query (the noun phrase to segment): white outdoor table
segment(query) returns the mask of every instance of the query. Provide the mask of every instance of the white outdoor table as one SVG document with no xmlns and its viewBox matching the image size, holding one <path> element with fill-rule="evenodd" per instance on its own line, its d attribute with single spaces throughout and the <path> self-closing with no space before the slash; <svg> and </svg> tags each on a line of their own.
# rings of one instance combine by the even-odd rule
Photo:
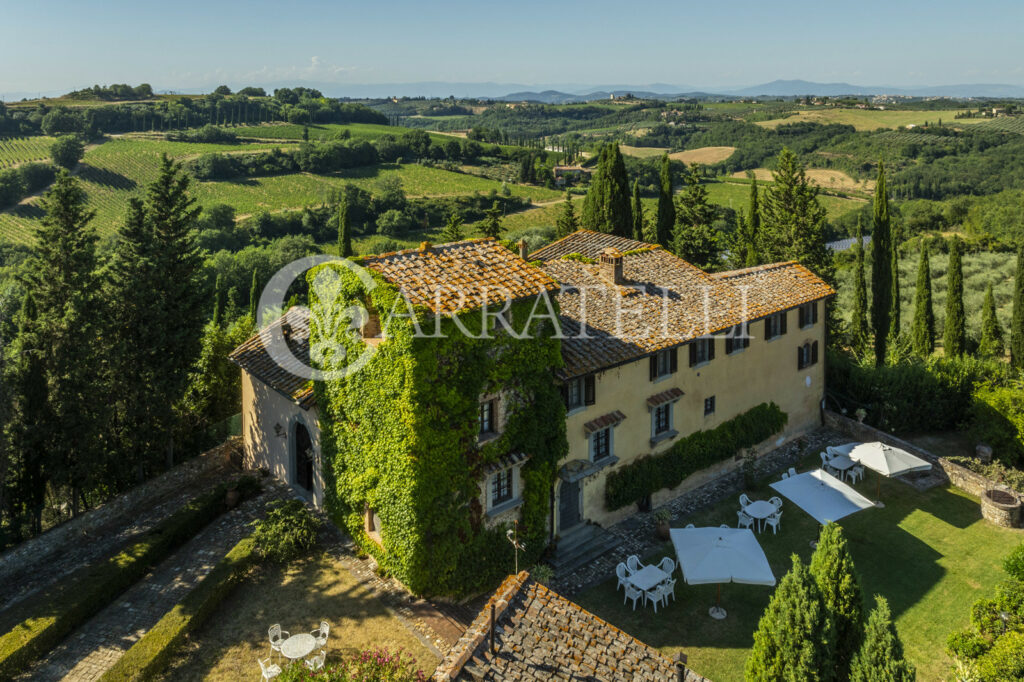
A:
<svg viewBox="0 0 1024 682">
<path fill-rule="evenodd" d="M 767 501 L 761 500 L 753 502 L 743 509 L 744 513 L 758 521 L 758 526 L 759 530 L 763 530 L 763 520 L 776 513 L 777 509 L 774 505 Z"/>
<path fill-rule="evenodd" d="M 643 591 L 649 590 L 671 577 L 655 565 L 648 565 L 628 577 L 629 582 L 635 587 Z"/>
<path fill-rule="evenodd" d="M 303 634 L 292 635 L 283 641 L 280 648 L 283 655 L 287 658 L 292 660 L 297 659 L 304 658 L 312 652 L 316 644 L 316 640 L 311 634 L 301 633 Z"/>
<path fill-rule="evenodd" d="M 845 478 L 845 473 L 857 463 L 845 455 L 835 455 L 829 462 L 830 467 L 840 472 L 843 478 Z"/>
</svg>

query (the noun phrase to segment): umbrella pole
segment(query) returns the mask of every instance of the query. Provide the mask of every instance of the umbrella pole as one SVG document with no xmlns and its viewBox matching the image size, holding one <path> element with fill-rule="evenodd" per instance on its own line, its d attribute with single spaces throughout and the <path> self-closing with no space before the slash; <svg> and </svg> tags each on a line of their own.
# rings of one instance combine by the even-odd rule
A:
<svg viewBox="0 0 1024 682">
<path fill-rule="evenodd" d="M 881 474 L 876 474 L 876 499 L 875 506 L 882 509 L 885 505 L 880 499 L 880 488 Z"/>
<path fill-rule="evenodd" d="M 716 605 L 709 609 L 709 615 L 716 620 L 720 620 L 726 618 L 726 611 L 720 607 L 721 587 L 721 583 L 717 583 L 717 590 Z"/>
</svg>

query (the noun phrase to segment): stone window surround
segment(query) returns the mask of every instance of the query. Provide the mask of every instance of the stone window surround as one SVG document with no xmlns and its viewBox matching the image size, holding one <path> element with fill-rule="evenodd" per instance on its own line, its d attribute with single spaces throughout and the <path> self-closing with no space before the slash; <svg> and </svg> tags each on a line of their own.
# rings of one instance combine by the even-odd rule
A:
<svg viewBox="0 0 1024 682">
<path fill-rule="evenodd" d="M 485 501 L 485 511 L 488 517 L 493 517 L 503 513 L 517 509 L 523 504 L 521 477 L 520 471 L 525 461 L 523 461 L 490 474 L 483 479 L 483 494 Z M 512 498 L 497 505 L 492 505 L 491 489 L 494 475 L 504 471 L 511 471 Z"/>
<path fill-rule="evenodd" d="M 660 442 L 672 439 L 679 435 L 678 431 L 674 427 L 674 412 L 675 404 L 681 398 L 676 398 L 665 403 L 653 406 L 648 405 L 648 410 L 650 414 L 651 426 L 650 445 L 653 446 Z M 660 433 L 655 433 L 656 423 L 656 413 L 658 409 L 663 407 L 668 407 L 668 429 Z"/>
<path fill-rule="evenodd" d="M 502 435 L 504 429 L 506 414 L 506 402 L 501 391 L 481 395 L 479 399 L 479 405 L 489 401 L 494 401 L 494 407 L 492 419 L 494 427 L 492 431 L 487 433 L 478 433 L 477 444 L 481 445 L 491 441 Z"/>
</svg>

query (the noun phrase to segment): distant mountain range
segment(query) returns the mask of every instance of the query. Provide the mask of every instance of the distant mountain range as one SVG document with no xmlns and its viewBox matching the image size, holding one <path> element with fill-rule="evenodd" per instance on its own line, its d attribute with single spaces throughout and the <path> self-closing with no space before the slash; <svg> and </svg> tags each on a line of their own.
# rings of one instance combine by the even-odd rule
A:
<svg viewBox="0 0 1024 682">
<path fill-rule="evenodd" d="M 1024 98 L 1024 85 L 996 84 L 969 84 L 907 87 L 854 85 L 847 83 L 823 83 L 801 80 L 776 80 L 771 82 L 740 88 L 699 87 L 658 83 L 642 85 L 587 85 L 575 83 L 551 84 L 541 86 L 510 83 L 480 82 L 453 82 L 433 81 L 387 84 L 342 84 L 330 82 L 302 81 L 229 84 L 235 89 L 249 85 L 263 86 L 270 93 L 274 88 L 304 86 L 317 89 L 331 97 L 365 98 L 408 97 L 464 97 L 490 99 L 502 101 L 532 101 L 548 103 L 564 103 L 608 99 L 611 95 L 620 96 L 630 93 L 640 98 L 669 98 L 710 96 L 743 97 L 834 96 L 849 95 L 856 96 L 889 95 L 929 97 L 991 97 Z M 211 92 L 217 83 L 201 87 L 171 88 L 156 89 L 162 93 L 200 94 Z M 58 96 L 60 92 L 45 91 L 36 93 L 18 92 L 0 92 L 0 97 L 8 101 L 37 96 Z"/>
</svg>

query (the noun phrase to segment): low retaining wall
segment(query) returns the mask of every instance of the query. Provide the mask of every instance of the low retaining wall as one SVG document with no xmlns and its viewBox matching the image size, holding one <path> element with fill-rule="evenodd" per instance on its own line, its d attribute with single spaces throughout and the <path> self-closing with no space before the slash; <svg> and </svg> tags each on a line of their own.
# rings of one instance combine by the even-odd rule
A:
<svg viewBox="0 0 1024 682">
<path fill-rule="evenodd" d="M 981 500 L 986 491 L 1002 487 L 995 482 L 977 473 L 886 432 L 848 418 L 832 411 L 824 410 L 824 421 L 827 426 L 850 435 L 852 440 L 867 442 L 879 441 L 904 450 L 932 463 L 936 470 L 944 473 L 947 480 L 957 488 Z M 1018 526 L 1020 521 L 1019 513 L 1011 517 Z M 999 521 L 999 525 L 1005 525 L 1003 521 Z M 982 504 L 983 512 L 986 505 Z"/>
<path fill-rule="evenodd" d="M 102 505 L 50 529 L 39 535 L 29 539 L 0 555 L 0 580 L 6 580 L 11 574 L 43 561 L 48 557 L 66 548 L 72 543 L 121 517 L 130 516 L 133 510 L 151 500 L 183 487 L 200 477 L 228 463 L 232 452 L 241 447 L 241 437 L 231 437 L 227 441 L 108 501 Z"/>
</svg>

